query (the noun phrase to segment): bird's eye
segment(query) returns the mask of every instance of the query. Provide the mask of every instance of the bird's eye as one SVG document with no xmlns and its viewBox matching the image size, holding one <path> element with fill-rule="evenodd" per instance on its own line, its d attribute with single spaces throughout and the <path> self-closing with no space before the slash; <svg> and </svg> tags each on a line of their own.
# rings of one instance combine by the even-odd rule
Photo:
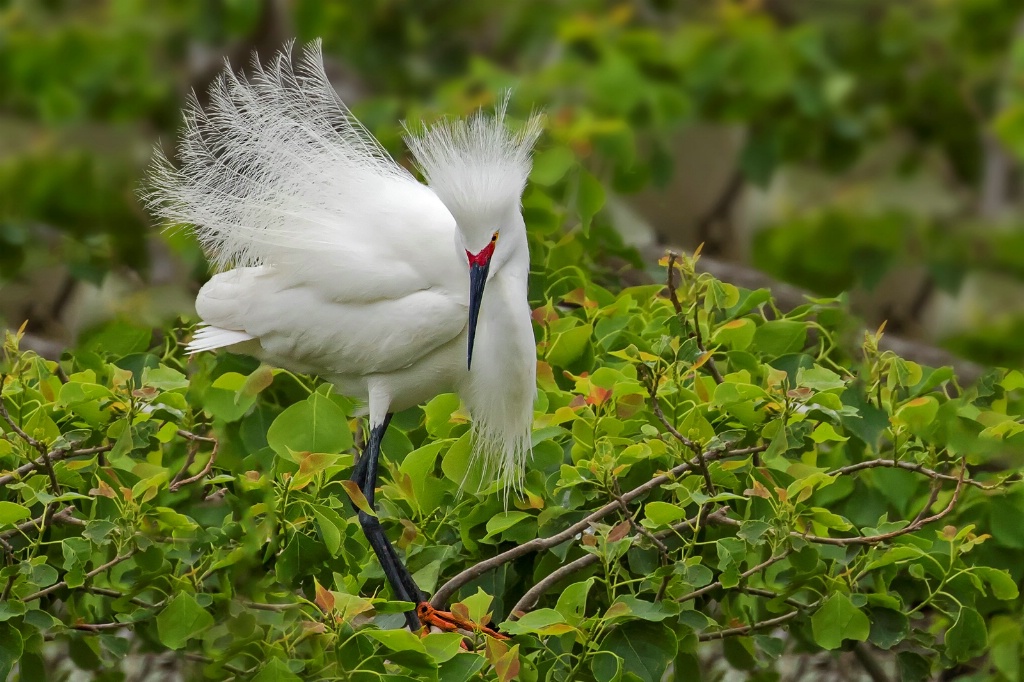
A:
<svg viewBox="0 0 1024 682">
<path fill-rule="evenodd" d="M 492 234 L 491 243 L 496 243 L 498 239 L 499 233 L 500 232 L 496 231 Z"/>
</svg>

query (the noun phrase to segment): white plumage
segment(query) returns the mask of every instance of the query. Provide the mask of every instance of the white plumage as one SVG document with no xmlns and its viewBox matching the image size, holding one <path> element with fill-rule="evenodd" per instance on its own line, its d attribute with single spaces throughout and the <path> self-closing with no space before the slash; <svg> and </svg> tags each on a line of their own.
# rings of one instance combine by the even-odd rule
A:
<svg viewBox="0 0 1024 682">
<path fill-rule="evenodd" d="M 442 392 L 457 391 L 472 414 L 475 446 L 483 466 L 509 483 L 519 481 L 529 451 L 535 384 L 535 346 L 526 295 L 529 260 L 520 197 L 530 170 L 530 151 L 540 129 L 537 117 L 515 134 L 505 127 L 503 104 L 493 115 L 444 122 L 406 139 L 430 187 L 420 183 L 388 155 L 339 100 L 324 73 L 319 44 L 313 44 L 294 69 L 288 48 L 263 69 L 256 62 L 249 80 L 227 70 L 212 88 L 209 108 L 205 112 L 193 97 L 188 109 L 177 167 L 158 154 L 145 200 L 154 212 L 171 224 L 191 224 L 213 263 L 221 271 L 202 288 L 195 305 L 206 326 L 197 331 L 188 349 L 192 353 L 230 345 L 292 370 L 319 373 L 346 394 L 367 401 L 371 425 L 381 424 L 388 413 L 416 405 Z M 470 257 L 494 248 L 482 275 L 486 279 L 469 370 Z"/>
</svg>

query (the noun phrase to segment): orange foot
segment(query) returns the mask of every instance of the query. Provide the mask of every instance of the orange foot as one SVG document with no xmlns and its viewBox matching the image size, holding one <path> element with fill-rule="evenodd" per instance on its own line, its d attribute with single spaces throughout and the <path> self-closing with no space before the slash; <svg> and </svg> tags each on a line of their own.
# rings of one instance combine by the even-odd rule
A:
<svg viewBox="0 0 1024 682">
<path fill-rule="evenodd" d="M 489 636 L 501 640 L 508 640 L 509 637 L 488 626 L 479 624 L 450 612 L 435 609 L 427 602 L 420 602 L 417 607 L 417 614 L 420 621 L 427 630 L 431 627 L 436 627 L 445 632 L 456 632 L 460 631 L 473 632 L 480 631 Z"/>
</svg>

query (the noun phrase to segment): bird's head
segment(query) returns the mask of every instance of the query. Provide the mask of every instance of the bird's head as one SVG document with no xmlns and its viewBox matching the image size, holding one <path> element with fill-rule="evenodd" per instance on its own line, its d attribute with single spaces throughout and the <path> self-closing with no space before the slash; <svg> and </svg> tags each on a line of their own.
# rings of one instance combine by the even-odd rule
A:
<svg viewBox="0 0 1024 682">
<path fill-rule="evenodd" d="M 407 129 L 406 141 L 429 185 L 453 215 L 457 225 L 456 248 L 465 255 L 469 276 L 469 319 L 468 366 L 472 367 L 472 355 L 478 317 L 487 281 L 508 264 L 521 263 L 525 270 L 528 266 L 526 231 L 521 209 L 521 198 L 531 167 L 531 150 L 542 129 L 542 117 L 534 115 L 518 130 L 510 130 L 505 123 L 507 97 L 497 106 L 493 117 L 480 112 L 467 119 L 445 119 L 415 134 Z"/>
</svg>

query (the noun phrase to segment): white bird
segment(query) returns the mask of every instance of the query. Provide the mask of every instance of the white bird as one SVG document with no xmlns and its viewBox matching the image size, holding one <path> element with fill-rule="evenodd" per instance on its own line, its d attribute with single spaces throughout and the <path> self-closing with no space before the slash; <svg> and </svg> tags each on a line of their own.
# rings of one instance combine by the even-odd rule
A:
<svg viewBox="0 0 1024 682">
<path fill-rule="evenodd" d="M 442 392 L 457 392 L 470 412 L 477 465 L 506 482 L 519 482 L 529 453 L 536 383 L 536 354 L 527 296 L 529 255 L 520 199 L 531 167 L 531 150 L 542 125 L 535 115 L 516 133 L 505 127 L 505 103 L 490 117 L 480 113 L 466 120 L 445 120 L 416 134 L 407 129 L 407 143 L 428 186 L 397 164 L 346 108 L 325 76 L 319 42 L 312 44 L 294 68 L 289 45 L 265 68 L 254 60 L 252 77 L 237 76 L 228 67 L 212 87 L 206 112 L 193 96 L 187 108 L 177 167 L 158 151 L 145 200 L 154 213 L 172 225 L 191 224 L 218 273 L 200 291 L 195 306 L 204 323 L 187 348 L 190 353 L 228 347 L 294 371 L 319 374 L 343 394 L 363 400 L 369 413 L 370 439 L 353 476 L 372 507 L 381 440 L 392 413 L 419 404 Z M 360 521 L 398 599 L 422 604 L 425 599 L 387 540 L 376 518 L 360 512 Z M 410 611 L 406 621 L 415 630 L 418 618 Z"/>
</svg>

